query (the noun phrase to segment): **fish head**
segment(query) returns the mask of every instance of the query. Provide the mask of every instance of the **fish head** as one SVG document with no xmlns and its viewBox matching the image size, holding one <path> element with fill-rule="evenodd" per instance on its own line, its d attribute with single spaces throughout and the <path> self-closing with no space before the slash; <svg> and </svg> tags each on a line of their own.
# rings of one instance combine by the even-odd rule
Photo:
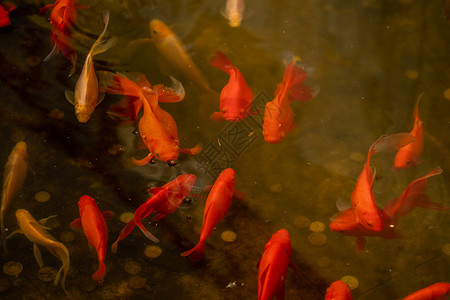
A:
<svg viewBox="0 0 450 300">
<path fill-rule="evenodd" d="M 291 241 L 290 236 L 287 230 L 285 229 L 281 229 L 274 233 L 266 246 L 266 247 L 270 244 L 277 243 L 281 244 L 281 245 L 288 255 L 289 257 L 291 254 Z"/>
<path fill-rule="evenodd" d="M 233 14 L 230 14 L 229 19 L 229 26 L 232 27 L 239 27 L 241 24 L 242 19 L 242 15 L 237 13 Z"/>
<path fill-rule="evenodd" d="M 151 21 L 150 21 L 149 25 L 150 33 L 155 42 L 159 42 L 163 40 L 172 33 L 171 29 L 163 22 L 161 20 L 155 19 Z"/>
<path fill-rule="evenodd" d="M 405 149 L 400 149 L 396 155 L 395 157 L 394 164 L 394 169 L 403 169 L 408 168 L 415 165 L 412 152 Z"/>
<path fill-rule="evenodd" d="M 248 113 L 247 113 L 246 109 L 237 107 L 225 107 L 227 108 L 222 108 L 221 111 L 223 118 L 224 119 L 230 121 L 238 122 L 242 120 L 246 117 Z"/>
<path fill-rule="evenodd" d="M 170 166 L 174 165 L 176 160 L 177 160 L 180 148 L 177 142 L 172 140 L 169 140 L 169 141 L 158 143 L 158 147 L 156 148 L 154 153 L 157 158 L 162 161 L 167 162 Z"/>
<path fill-rule="evenodd" d="M 91 197 L 87 195 L 82 195 L 84 196 L 81 196 L 78 202 L 78 205 L 80 213 L 84 208 L 87 205 L 91 204 L 95 204 L 95 200 Z"/>
<path fill-rule="evenodd" d="M 180 193 L 185 195 L 189 194 L 196 179 L 196 176 L 192 174 L 182 174 L 177 177 L 176 180 L 177 187 L 180 192 Z"/>
</svg>

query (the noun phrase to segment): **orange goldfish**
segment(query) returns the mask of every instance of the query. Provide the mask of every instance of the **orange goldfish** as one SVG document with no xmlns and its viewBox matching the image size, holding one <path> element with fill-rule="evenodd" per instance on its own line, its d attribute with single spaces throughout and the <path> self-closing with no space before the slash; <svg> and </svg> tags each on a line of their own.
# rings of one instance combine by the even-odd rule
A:
<svg viewBox="0 0 450 300">
<path fill-rule="evenodd" d="M 92 275 L 92 279 L 96 282 L 97 285 L 102 285 L 105 274 L 105 266 L 104 262 L 106 250 L 108 234 L 107 227 L 105 220 L 113 217 L 114 213 L 111 211 L 100 212 L 100 211 L 95 201 L 91 196 L 83 195 L 78 202 L 79 210 L 81 218 L 74 220 L 69 226 L 74 229 L 82 228 L 89 243 L 92 246 L 96 249 L 99 263 L 99 269 Z"/>
<path fill-rule="evenodd" d="M 98 87 L 98 80 L 94 69 L 93 56 L 104 52 L 116 44 L 117 39 L 113 38 L 106 40 L 104 36 L 108 26 L 110 14 L 109 11 L 104 11 L 103 15 L 105 26 L 102 33 L 94 43 L 87 56 L 79 78 L 76 84 L 74 93 L 66 91 L 65 95 L 69 102 L 75 106 L 75 113 L 77 118 L 80 123 L 84 123 L 89 120 L 95 108 L 103 99 L 104 93 L 99 96 Z"/>
<path fill-rule="evenodd" d="M 22 141 L 15 145 L 9 156 L 5 167 L 3 179 L 2 200 L 1 199 L 0 217 L 1 239 L 4 250 L 4 254 L 6 254 L 6 234 L 4 220 L 6 212 L 13 198 L 16 197 L 26 178 L 28 166 L 28 161 L 27 144 Z"/>
<path fill-rule="evenodd" d="M 16 211 L 16 216 L 20 229 L 13 232 L 8 238 L 17 233 L 22 233 L 34 244 L 33 249 L 34 255 L 39 266 L 41 269 L 43 266 L 43 261 L 38 245 L 46 247 L 49 252 L 61 261 L 62 265 L 56 275 L 54 282 L 55 286 L 59 284 L 62 270 L 63 272 L 63 276 L 61 281 L 61 285 L 67 296 L 71 298 L 65 287 L 65 281 L 68 270 L 69 272 L 70 264 L 69 253 L 66 247 L 61 243 L 55 240 L 56 239 L 47 232 L 48 228 L 43 226 L 47 220 L 56 216 L 52 216 L 39 221 L 36 221 L 28 211 L 24 209 L 20 209 Z"/>
<path fill-rule="evenodd" d="M 203 218 L 203 221 L 200 232 L 200 239 L 196 246 L 189 250 L 180 254 L 183 256 L 190 256 L 191 260 L 197 261 L 201 259 L 205 248 L 206 241 L 219 221 L 225 216 L 228 211 L 231 204 L 236 182 L 236 176 L 235 171 L 231 168 L 227 168 L 219 174 L 219 175 L 211 189 L 206 201 Z"/>
<path fill-rule="evenodd" d="M 179 175 L 173 180 L 161 187 L 154 188 L 149 191 L 154 195 L 143 204 L 137 208 L 134 214 L 134 218 L 130 221 L 120 233 L 118 239 L 111 245 L 112 252 L 116 252 L 117 248 L 118 242 L 128 236 L 136 225 L 139 227 L 144 235 L 155 243 L 160 241 L 146 229 L 142 223 L 142 219 L 146 218 L 149 215 L 154 212 L 159 212 L 152 220 L 157 221 L 174 212 L 181 205 L 183 201 L 189 194 L 196 179 L 196 176 L 192 174 L 187 174 L 185 175 Z"/>
<path fill-rule="evenodd" d="M 10 12 L 17 8 L 18 7 L 14 4 L 9 2 L 4 2 L 0 4 L 0 28 L 3 27 L 10 25 L 11 23 L 9 15 L 9 11 Z"/>
<path fill-rule="evenodd" d="M 257 265 L 259 267 L 258 276 L 258 300 L 269 300 L 275 297 L 279 300 L 283 300 L 285 297 L 285 282 L 287 271 L 289 265 L 297 275 L 297 272 L 295 266 L 290 259 L 291 255 L 291 242 L 288 230 L 282 229 L 274 233 L 266 245 L 262 256 Z"/>
<path fill-rule="evenodd" d="M 414 123 L 413 128 L 410 134 L 414 137 L 415 141 L 399 149 L 395 157 L 394 166 L 395 169 L 401 169 L 410 167 L 419 163 L 419 159 L 423 151 L 424 143 L 424 133 L 422 121 L 420 120 L 418 110 L 419 103 L 422 95 L 420 95 L 417 100 L 413 114 L 415 120 Z"/>
<path fill-rule="evenodd" d="M 243 76 L 238 69 L 239 68 L 234 67 L 225 54 L 219 51 L 216 51 L 216 56 L 210 60 L 210 64 L 230 75 L 230 78 L 228 82 L 222 90 L 220 94 L 220 112 L 215 112 L 209 117 L 213 120 L 220 120 L 224 119 L 228 121 L 240 121 L 250 114 L 250 110 L 253 99 L 253 94 L 251 90 L 248 86 Z"/>
<path fill-rule="evenodd" d="M 243 14 L 245 9 L 245 4 L 244 0 L 227 0 L 225 10 L 223 14 L 224 17 L 228 20 L 229 20 L 229 26 L 232 27 L 239 27 L 241 24 L 243 18 Z"/>
<path fill-rule="evenodd" d="M 443 300 L 447 299 L 450 294 L 450 283 L 444 282 L 439 282 L 417 291 L 413 293 L 402 299 L 403 300 Z"/>
<path fill-rule="evenodd" d="M 40 14 L 44 14 L 51 9 L 50 20 L 52 27 L 51 39 L 54 46 L 51 52 L 44 60 L 44 62 L 49 60 L 56 56 L 61 51 L 64 56 L 72 62 L 72 68 L 69 76 L 75 72 L 75 66 L 77 58 L 77 54 L 71 40 L 72 29 L 77 17 L 77 8 L 82 8 L 77 5 L 77 0 L 56 0 L 54 4 L 50 4 L 40 9 Z"/>
<path fill-rule="evenodd" d="M 292 53 L 290 53 L 290 62 L 286 67 L 284 74 L 283 81 L 278 84 L 274 99 L 266 104 L 265 109 L 263 125 L 263 133 L 265 141 L 269 143 L 277 143 L 282 141 L 290 131 L 294 129 L 296 125 L 294 122 L 294 112 L 290 106 L 294 99 L 303 102 L 305 102 L 313 98 L 318 93 L 302 83 L 307 79 L 307 73 L 300 67 L 296 65 Z"/>
<path fill-rule="evenodd" d="M 180 149 L 177 127 L 175 122 L 171 115 L 159 106 L 157 102 L 172 102 L 181 101 L 180 96 L 174 89 L 166 89 L 159 85 L 152 88 L 148 82 L 141 79 L 141 86 L 129 79 L 123 75 L 114 75 L 104 72 L 102 73 L 104 90 L 109 93 L 125 95 L 132 98 L 136 114 L 137 114 L 142 106 L 144 111 L 139 123 L 139 131 L 142 139 L 145 145 L 150 152 L 147 156 L 140 160 L 132 158 L 134 163 L 141 166 L 150 162 L 155 158 L 173 165 L 178 157 L 179 152 L 194 155 L 198 154 L 202 148 L 202 144 L 197 144 L 195 147 L 187 149 Z"/>
<path fill-rule="evenodd" d="M 441 174 L 442 169 L 438 167 L 433 169 L 426 175 L 413 181 L 398 198 L 395 198 L 386 203 L 385 207 L 379 212 L 382 220 L 383 225 L 382 230 L 378 232 L 368 229 L 360 224 L 353 213 L 351 208 L 340 212 L 336 217 L 332 218 L 330 225 L 330 229 L 348 235 L 357 237 L 357 253 L 365 248 L 365 240 L 364 236 L 377 236 L 388 239 L 399 238 L 400 236 L 396 230 L 398 224 L 399 218 L 406 215 L 417 206 L 430 209 L 445 210 L 450 208 L 439 203 L 429 201 L 429 197 L 424 192 L 429 177 Z"/>
<path fill-rule="evenodd" d="M 173 67 L 179 70 L 182 74 L 188 78 L 192 78 L 198 85 L 208 91 L 211 91 L 208 83 L 198 68 L 194 63 L 186 52 L 180 40 L 172 31 L 169 27 L 160 20 L 154 19 L 149 23 L 149 27 L 152 38 L 152 40 L 160 53 Z"/>
<path fill-rule="evenodd" d="M 343 282 L 340 280 L 338 280 L 334 282 L 327 288 L 325 298 L 325 300 L 353 300 L 352 295 L 350 290 L 348 286 Z"/>
</svg>

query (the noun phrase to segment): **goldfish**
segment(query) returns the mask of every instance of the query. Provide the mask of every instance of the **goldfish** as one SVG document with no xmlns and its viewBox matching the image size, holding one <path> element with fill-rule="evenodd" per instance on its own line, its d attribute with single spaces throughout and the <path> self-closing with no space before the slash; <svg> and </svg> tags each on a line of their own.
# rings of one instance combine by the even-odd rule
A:
<svg viewBox="0 0 450 300">
<path fill-rule="evenodd" d="M 76 84 L 74 93 L 66 91 L 65 95 L 69 102 L 75 106 L 75 113 L 77 118 L 80 123 L 86 123 L 92 115 L 96 106 L 103 100 L 104 94 L 103 92 L 99 97 L 98 84 L 98 80 L 94 68 L 93 57 L 98 54 L 103 53 L 116 44 L 117 40 L 115 38 L 105 39 L 106 32 L 109 22 L 110 15 L 109 11 L 104 11 L 103 16 L 105 25 L 102 32 L 91 48 L 87 56 L 79 78 Z"/>
<path fill-rule="evenodd" d="M 264 115 L 263 128 L 263 135 L 266 142 L 271 143 L 277 143 L 282 141 L 290 131 L 291 131 L 297 126 L 294 122 L 294 112 L 290 106 L 294 99 L 303 102 L 310 101 L 319 91 L 315 91 L 303 83 L 308 78 L 306 71 L 297 65 L 292 53 L 289 53 L 289 58 L 285 60 L 290 62 L 286 67 L 282 82 L 278 84 L 274 99 L 266 103 Z"/>
<path fill-rule="evenodd" d="M 414 137 L 415 141 L 399 149 L 395 157 L 394 166 L 395 169 L 403 169 L 415 165 L 419 163 L 419 159 L 423 151 L 424 145 L 424 135 L 423 124 L 419 116 L 418 109 L 420 100 L 422 95 L 420 95 L 416 101 L 415 108 L 413 113 L 414 119 L 414 123 L 413 128 L 410 133 Z"/>
<path fill-rule="evenodd" d="M 355 187 L 352 193 L 351 198 L 352 210 L 358 222 L 367 229 L 374 231 L 380 231 L 383 229 L 383 225 L 379 210 L 373 194 L 372 187 L 375 175 L 370 166 L 370 159 L 373 154 L 377 152 L 397 149 L 413 141 L 414 139 L 409 133 L 399 133 L 395 134 L 382 136 L 371 145 L 365 162 L 363 170 L 359 176 Z"/>
<path fill-rule="evenodd" d="M 177 127 L 175 121 L 170 114 L 158 106 L 158 101 L 165 102 L 175 102 L 183 100 L 177 92 L 179 90 L 165 89 L 161 84 L 153 87 L 145 80 L 141 78 L 140 85 L 122 75 L 102 72 L 102 85 L 104 90 L 109 93 L 120 94 L 131 97 L 136 115 L 143 106 L 143 114 L 139 121 L 139 131 L 142 139 L 149 152 L 147 156 L 139 160 L 132 158 L 133 162 L 137 165 L 142 166 L 150 162 L 155 158 L 168 163 L 173 166 L 180 152 L 193 155 L 199 154 L 203 146 L 199 144 L 192 148 L 183 149 L 179 147 L 179 141 Z M 182 96 L 184 98 L 184 91 Z"/>
<path fill-rule="evenodd" d="M 439 282 L 417 291 L 403 298 L 402 300 L 443 300 L 447 299 L 450 293 L 450 283 L 444 282 Z"/>
<path fill-rule="evenodd" d="M 10 12 L 17 8 L 18 7 L 14 4 L 9 2 L 2 2 L 4 3 L 0 4 L 0 28 L 3 27 L 10 25 L 11 23 L 9 15 Z"/>
<path fill-rule="evenodd" d="M 360 224 L 357 220 L 351 209 L 347 209 L 339 213 L 337 217 L 332 218 L 330 225 L 330 229 L 348 235 L 357 237 L 357 252 L 363 250 L 366 242 L 364 236 L 377 236 L 388 239 L 392 239 L 401 237 L 396 230 L 399 220 L 399 218 L 406 215 L 417 206 L 430 209 L 443 210 L 450 209 L 450 206 L 445 206 L 440 203 L 430 201 L 428 196 L 424 192 L 426 188 L 428 178 L 442 173 L 441 167 L 436 167 L 428 172 L 428 174 L 411 182 L 401 195 L 387 202 L 383 209 L 379 211 L 382 221 L 382 231 L 376 231 L 370 230 Z"/>
<path fill-rule="evenodd" d="M 16 216 L 20 229 L 13 232 L 8 238 L 17 233 L 23 233 L 33 244 L 33 251 L 37 262 L 40 268 L 43 268 L 43 260 L 38 246 L 43 246 L 53 255 L 61 261 L 62 265 L 56 275 L 54 282 L 55 287 L 61 281 L 61 286 L 68 297 L 71 298 L 65 287 L 65 280 L 70 267 L 70 261 L 68 249 L 47 232 L 48 228 L 44 226 L 45 222 L 49 219 L 56 216 L 51 216 L 37 222 L 28 211 L 24 209 L 20 209 L 16 211 Z M 61 278 L 61 273 L 63 270 L 63 277 Z"/>
<path fill-rule="evenodd" d="M 220 94 L 220 112 L 215 112 L 209 117 L 213 120 L 220 120 L 224 119 L 228 121 L 240 121 L 250 114 L 250 110 L 253 99 L 253 95 L 252 91 L 248 86 L 244 78 L 239 69 L 232 65 L 230 61 L 222 51 L 216 51 L 216 55 L 210 60 L 210 64 L 228 74 L 230 78 L 228 82 L 222 90 Z"/>
<path fill-rule="evenodd" d="M 192 78 L 194 82 L 207 91 L 211 91 L 211 88 L 199 69 L 191 59 L 184 49 L 184 47 L 179 39 L 176 35 L 165 23 L 158 19 L 154 19 L 149 23 L 149 27 L 152 40 L 161 55 L 175 68 L 188 78 Z"/>
<path fill-rule="evenodd" d="M 161 187 L 154 188 L 149 191 L 154 195 L 136 209 L 133 218 L 120 233 L 118 239 L 112 244 L 111 249 L 114 254 L 117 250 L 118 242 L 128 236 L 136 225 L 138 226 L 144 235 L 155 243 L 160 241 L 146 229 L 142 223 L 142 219 L 146 218 L 149 215 L 154 212 L 159 213 L 151 220 L 157 221 L 174 212 L 181 205 L 183 201 L 189 194 L 196 179 L 196 176 L 192 174 L 187 174 L 183 175 L 179 175 L 173 180 Z"/>
<path fill-rule="evenodd" d="M 327 288 L 325 298 L 325 300 L 353 300 L 352 295 L 350 290 L 348 286 L 343 281 L 339 280 L 338 280 L 334 282 Z"/>
<path fill-rule="evenodd" d="M 196 246 L 189 250 L 182 253 L 181 256 L 189 256 L 194 261 L 200 260 L 203 255 L 206 243 L 206 241 L 219 221 L 225 216 L 228 211 L 231 204 L 236 182 L 236 176 L 235 171 L 231 168 L 227 168 L 221 172 L 212 187 L 208 195 L 205 206 L 203 217 L 203 222 L 200 231 L 200 239 Z"/>
<path fill-rule="evenodd" d="M 4 222 L 5 214 L 11 203 L 12 199 L 16 197 L 26 178 L 28 166 L 28 161 L 27 144 L 22 141 L 15 145 L 10 154 L 7 161 L 4 172 L 3 181 L 2 198 L 0 212 L 1 242 L 2 241 L 4 250 L 4 254 L 6 254 L 6 234 Z"/>
<path fill-rule="evenodd" d="M 245 4 L 244 0 L 227 0 L 225 10 L 222 14 L 228 21 L 229 19 L 229 26 L 232 27 L 239 27 L 241 24 L 243 18 L 243 14 L 245 9 Z"/>
<path fill-rule="evenodd" d="M 283 300 L 285 297 L 285 282 L 287 271 L 289 265 L 297 275 L 297 272 L 295 266 L 291 260 L 291 240 L 288 231 L 284 229 L 281 229 L 274 233 L 268 242 L 265 246 L 263 254 L 257 265 L 259 267 L 258 276 L 258 300 L 269 300 L 275 297 L 279 300 Z"/>
<path fill-rule="evenodd" d="M 92 246 L 96 249 L 99 263 L 99 269 L 92 275 L 92 279 L 99 285 L 103 284 L 105 273 L 105 266 L 104 262 L 106 251 L 108 232 L 105 220 L 113 217 L 114 213 L 110 211 L 101 212 L 98 207 L 95 201 L 91 196 L 84 195 L 79 198 L 78 205 L 81 218 L 74 220 L 69 226 L 74 229 L 82 228 L 89 243 Z"/>
<path fill-rule="evenodd" d="M 51 52 L 44 60 L 44 62 L 48 61 L 56 56 L 60 52 L 73 64 L 69 76 L 75 72 L 75 66 L 77 59 L 77 54 L 72 42 L 71 36 L 72 34 L 72 29 L 75 23 L 77 16 L 77 9 L 85 8 L 77 5 L 77 0 L 56 0 L 54 4 L 47 5 L 40 9 L 40 14 L 46 14 L 51 8 L 50 18 L 50 22 L 52 25 L 51 39 L 54 46 Z"/>
</svg>

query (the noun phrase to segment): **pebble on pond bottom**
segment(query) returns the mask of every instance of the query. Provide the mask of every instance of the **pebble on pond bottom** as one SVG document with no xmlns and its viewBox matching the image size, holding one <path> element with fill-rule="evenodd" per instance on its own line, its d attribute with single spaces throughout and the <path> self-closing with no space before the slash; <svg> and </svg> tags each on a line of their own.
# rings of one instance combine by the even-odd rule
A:
<svg viewBox="0 0 450 300">
<path fill-rule="evenodd" d="M 352 290 L 356 289 L 359 285 L 359 281 L 358 280 L 355 276 L 349 275 L 344 275 L 340 280 L 347 284 L 350 289 Z"/>
<path fill-rule="evenodd" d="M 311 223 L 309 227 L 312 232 L 323 232 L 325 229 L 325 224 L 323 222 L 317 221 L 315 221 Z"/>
<path fill-rule="evenodd" d="M 75 240 L 75 234 L 73 232 L 69 231 L 62 231 L 60 235 L 60 239 L 62 242 L 69 243 Z"/>
<path fill-rule="evenodd" d="M 132 212 L 125 212 L 121 214 L 119 218 L 121 222 L 126 223 L 130 222 L 134 217 L 134 213 Z"/>
<path fill-rule="evenodd" d="M 308 237 L 309 242 L 313 245 L 316 246 L 322 246 L 327 243 L 327 238 L 325 234 L 318 232 L 312 232 Z"/>
<path fill-rule="evenodd" d="M 151 258 L 155 258 L 159 257 L 162 253 L 162 252 L 161 248 L 157 246 L 152 245 L 147 247 L 146 248 L 144 252 L 145 256 Z"/>
<path fill-rule="evenodd" d="M 304 216 L 299 216 L 294 219 L 294 226 L 301 229 L 304 229 L 309 227 L 311 222 L 310 222 L 309 218 L 308 218 Z"/>
<path fill-rule="evenodd" d="M 49 201 L 51 197 L 50 193 L 49 193 L 46 191 L 40 191 L 36 193 L 34 197 L 37 202 L 44 203 Z"/>
<path fill-rule="evenodd" d="M 19 262 L 13 261 L 9 261 L 3 265 L 3 271 L 6 275 L 13 276 L 17 277 L 22 271 L 23 269 L 23 265 Z"/>
<path fill-rule="evenodd" d="M 49 267 L 42 267 L 38 272 L 37 276 L 40 280 L 45 282 L 49 282 L 53 281 L 56 277 L 57 271 L 55 268 Z"/>
<path fill-rule="evenodd" d="M 142 268 L 140 264 L 133 260 L 129 260 L 131 261 L 126 262 L 124 266 L 124 269 L 128 274 L 135 275 L 140 272 Z"/>
<path fill-rule="evenodd" d="M 330 266 L 331 264 L 331 260 L 327 256 L 323 256 L 319 258 L 316 263 L 317 263 L 318 266 L 322 268 L 326 268 Z"/>
<path fill-rule="evenodd" d="M 136 275 L 136 276 L 131 277 L 129 281 L 128 282 L 128 286 L 133 289 L 141 289 L 145 287 L 146 283 L 147 280 L 144 278 L 140 276 Z"/>
<path fill-rule="evenodd" d="M 237 236 L 235 232 L 231 231 L 223 231 L 221 235 L 222 240 L 226 242 L 233 242 L 235 241 Z"/>
<path fill-rule="evenodd" d="M 9 279 L 7 278 L 0 278 L 0 292 L 2 292 L 6 291 L 11 287 L 11 283 Z"/>
</svg>

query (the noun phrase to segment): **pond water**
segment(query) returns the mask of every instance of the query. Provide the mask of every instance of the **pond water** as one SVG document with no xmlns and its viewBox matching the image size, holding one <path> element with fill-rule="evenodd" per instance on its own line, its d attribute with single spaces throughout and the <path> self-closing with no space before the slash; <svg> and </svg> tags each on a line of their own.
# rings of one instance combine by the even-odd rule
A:
<svg viewBox="0 0 450 300">
<path fill-rule="evenodd" d="M 39 16 L 39 9 L 51 2 L 24 0 L 15 4 L 19 7 L 10 13 L 12 25 L 0 29 L 0 138 L 0 161 L 4 165 L 13 146 L 22 139 L 28 144 L 29 166 L 26 181 L 4 218 L 9 232 L 18 228 L 14 212 L 21 208 L 27 209 L 37 220 L 53 215 L 51 234 L 61 241 L 61 235 L 71 231 L 69 224 L 79 216 L 77 201 L 84 194 L 95 198 L 101 211 L 114 210 L 116 217 L 107 221 L 109 235 L 104 284 L 100 288 L 93 285 L 90 277 L 98 266 L 95 250 L 89 248 L 83 232 L 74 231 L 75 239 L 65 244 L 70 253 L 71 269 L 66 281 L 67 290 L 77 299 L 257 299 L 257 263 L 270 236 L 282 227 L 289 231 L 292 243 L 292 260 L 299 272 L 288 271 L 286 281 L 286 299 L 323 299 L 328 284 L 347 275 L 357 277 L 360 285 L 352 290 L 354 299 L 397 299 L 436 282 L 450 281 L 449 231 L 450 211 L 418 208 L 400 219 L 398 230 L 403 236 L 398 239 L 367 238 L 366 249 L 357 255 L 355 238 L 329 230 L 330 219 L 337 211 L 336 202 L 348 202 L 370 146 L 380 135 L 411 131 L 413 123 L 412 112 L 418 95 L 423 93 L 419 109 L 425 132 L 425 145 L 420 164 L 404 170 L 392 171 L 393 153 L 376 154 L 370 164 L 378 171 L 373 188 L 379 207 L 400 194 L 410 182 L 439 165 L 445 172 L 429 179 L 427 193 L 433 201 L 450 205 L 448 194 L 450 174 L 449 137 L 450 81 L 450 21 L 444 18 L 445 1 L 393 0 L 334 1 L 330 0 L 248 1 L 241 26 L 233 29 L 221 14 L 225 1 L 98 0 L 89 2 L 90 8 L 80 10 L 72 33 L 78 57 L 75 74 L 69 78 L 70 62 L 60 54 L 48 62 L 42 62 L 51 50 L 49 16 Z M 94 58 L 96 70 L 144 73 L 152 84 L 171 82 L 167 74 L 174 74 L 184 85 L 187 97 L 179 103 L 161 103 L 177 122 L 181 147 L 189 148 L 200 142 L 204 150 L 197 156 L 180 155 L 176 165 L 172 167 L 163 162 L 141 166 L 133 165 L 131 157 L 143 157 L 147 150 L 137 150 L 136 125 L 120 125 L 108 115 L 106 110 L 121 97 L 108 94 L 86 124 L 77 122 L 73 106 L 65 99 L 64 90 L 73 90 L 88 51 L 104 27 L 102 14 L 105 9 L 111 12 L 108 34 L 118 37 L 117 45 Z M 269 144 L 264 141 L 261 130 L 262 111 L 238 123 L 212 122 L 208 116 L 219 108 L 219 93 L 229 76 L 207 63 L 217 50 L 224 52 L 245 77 L 255 96 L 254 105 L 260 108 L 271 99 L 284 73 L 283 52 L 291 51 L 313 70 L 310 80 L 320 86 L 320 92 L 312 101 L 292 103 L 297 127 L 279 144 Z M 118 253 L 111 253 L 109 248 L 124 225 L 118 217 L 125 212 L 132 212 L 148 198 L 147 188 L 161 185 L 184 173 L 197 175 L 192 198 L 174 213 L 156 223 L 146 219 L 145 225 L 160 241 L 161 257 L 147 258 L 143 252 L 152 243 L 137 229 L 119 244 Z M 248 195 L 246 201 L 233 201 L 226 216 L 217 226 L 208 240 L 202 261 L 195 263 L 180 255 L 198 242 L 205 200 L 203 188 L 213 183 L 219 171 L 232 166 L 237 176 L 236 189 Z M 19 261 L 24 269 L 16 278 L 2 275 L 12 286 L 0 294 L 3 299 L 51 299 L 64 297 L 63 290 L 39 279 L 31 242 L 21 234 L 8 239 L 8 253 L 1 262 Z M 150 39 L 148 23 L 157 18 L 170 25 L 216 93 L 207 93 L 160 62 L 160 54 Z M 326 240 L 322 246 L 311 245 L 310 229 L 300 222 L 306 219 L 324 223 Z M 59 269 L 61 263 L 43 248 L 44 265 Z M 231 244 L 221 240 L 221 232 L 234 231 L 238 237 Z M 34 198 L 38 191 L 47 191 L 52 196 L 48 202 L 39 203 Z M 138 288 L 130 287 L 129 280 L 137 275 L 146 282 Z M 131 261 L 142 267 L 136 274 L 126 268 Z"/>
</svg>

